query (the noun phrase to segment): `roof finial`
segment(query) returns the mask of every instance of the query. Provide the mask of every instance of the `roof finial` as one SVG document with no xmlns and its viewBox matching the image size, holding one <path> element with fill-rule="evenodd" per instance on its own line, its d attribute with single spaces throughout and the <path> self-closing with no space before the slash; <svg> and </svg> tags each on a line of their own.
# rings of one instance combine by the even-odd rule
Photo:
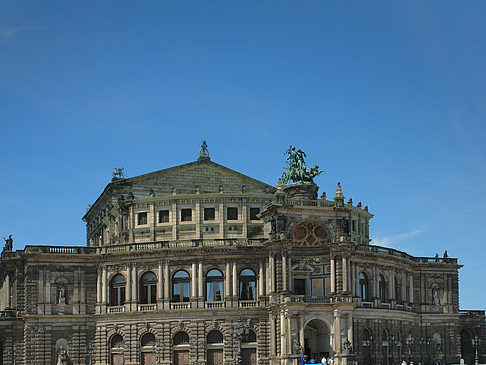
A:
<svg viewBox="0 0 486 365">
<path fill-rule="evenodd" d="M 335 198 L 342 199 L 344 199 L 340 182 L 338 182 L 336 190 L 336 193 Z"/>
<path fill-rule="evenodd" d="M 206 141 L 204 139 L 202 142 L 198 160 L 210 160 L 209 154 Z"/>
</svg>

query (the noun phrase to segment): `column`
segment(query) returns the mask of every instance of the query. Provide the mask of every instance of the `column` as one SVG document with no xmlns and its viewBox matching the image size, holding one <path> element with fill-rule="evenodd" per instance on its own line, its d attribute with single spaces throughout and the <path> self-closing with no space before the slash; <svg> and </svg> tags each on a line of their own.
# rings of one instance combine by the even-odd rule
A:
<svg viewBox="0 0 486 365">
<path fill-rule="evenodd" d="M 335 280 L 336 276 L 335 269 L 335 259 L 333 258 L 331 258 L 331 293 L 335 293 Z"/>
<path fill-rule="evenodd" d="M 292 265 L 292 261 L 291 257 L 288 257 L 288 283 L 289 291 L 292 292 L 293 292 L 294 286 L 293 288 L 293 284 L 292 269 L 291 271 Z"/>
<path fill-rule="evenodd" d="M 263 262 L 260 262 L 259 265 L 259 283 L 258 281 L 259 287 L 259 298 L 261 298 L 265 296 L 264 289 L 264 283 L 265 279 L 264 277 Z"/>
<path fill-rule="evenodd" d="M 150 231 L 150 239 L 154 241 L 156 240 L 156 234 L 155 230 L 156 222 L 156 216 L 155 207 L 154 203 L 153 203 L 149 205 L 149 213 L 147 218 L 149 223 Z"/>
<path fill-rule="evenodd" d="M 226 262 L 225 279 L 225 296 L 230 296 L 232 295 L 231 290 L 231 276 L 230 272 L 231 272 L 230 266 L 230 262 L 228 261 Z"/>
<path fill-rule="evenodd" d="M 355 275 L 354 273 L 355 281 L 355 295 L 358 296 L 360 295 L 359 290 L 359 280 L 360 270 L 357 262 L 356 261 L 354 265 L 354 269 Z M 366 290 L 369 290 L 369 286 L 368 289 Z"/>
<path fill-rule="evenodd" d="M 389 271 L 389 291 L 390 301 L 396 299 L 395 294 L 395 284 L 394 271 L 395 270 L 391 269 Z"/>
<path fill-rule="evenodd" d="M 347 329 L 347 338 L 350 343 L 354 345 L 353 342 L 353 319 L 352 314 L 348 314 Z M 354 349 L 354 346 L 353 347 Z"/>
<path fill-rule="evenodd" d="M 164 262 L 163 267 L 164 273 L 163 277 L 164 283 L 164 299 L 168 301 L 169 301 L 170 297 L 170 292 L 169 273 L 169 264 L 168 262 Z"/>
<path fill-rule="evenodd" d="M 379 298 L 379 290 L 378 275 L 378 271 L 376 265 L 376 263 L 373 267 L 373 295 L 375 298 Z"/>
<path fill-rule="evenodd" d="M 223 199 L 220 199 L 219 202 L 218 209 L 219 229 L 219 238 L 223 238 L 225 237 L 224 226 L 224 204 Z"/>
<path fill-rule="evenodd" d="M 107 302 L 107 271 L 105 265 L 102 270 L 102 304 L 106 304 Z"/>
<path fill-rule="evenodd" d="M 138 297 L 138 293 L 137 276 L 137 268 L 138 267 L 134 266 L 132 268 L 132 301 L 134 304 L 132 308 L 132 310 L 137 310 Z"/>
<path fill-rule="evenodd" d="M 97 303 L 101 303 L 102 301 L 102 272 L 100 268 L 98 266 L 97 284 Z"/>
<path fill-rule="evenodd" d="M 131 303 L 133 299 L 132 296 L 132 280 L 131 266 L 129 265 L 127 265 L 126 286 L 127 296 L 127 300 L 125 300 L 129 303 Z"/>
<path fill-rule="evenodd" d="M 414 296 L 413 291 L 414 293 L 413 282 L 413 274 L 410 274 L 409 277 L 409 302 L 412 303 L 414 302 Z"/>
<path fill-rule="evenodd" d="M 275 292 L 275 264 L 274 257 L 272 253 L 270 253 L 269 262 L 269 267 L 270 273 L 269 271 L 270 277 L 270 291 L 271 293 Z"/>
<path fill-rule="evenodd" d="M 342 276 L 343 292 L 347 292 L 348 288 L 348 284 L 347 265 L 347 260 L 343 255 L 342 260 Z"/>
<path fill-rule="evenodd" d="M 236 261 L 233 261 L 232 265 L 232 281 L 233 285 L 232 290 L 232 295 L 235 297 L 239 296 L 238 295 L 238 284 L 237 279 L 238 281 L 237 270 L 237 265 Z"/>
<path fill-rule="evenodd" d="M 248 230 L 248 218 L 247 207 L 248 206 L 244 205 L 242 207 L 242 224 L 243 222 L 242 229 L 242 238 L 247 238 L 248 236 L 247 232 Z"/>
<path fill-rule="evenodd" d="M 132 204 L 129 209 L 129 242 L 134 242 L 135 240 L 134 235 L 135 219 L 134 208 Z"/>
<path fill-rule="evenodd" d="M 275 318 L 273 314 L 271 313 L 269 313 L 270 337 L 270 347 L 271 355 L 274 356 L 276 355 L 276 327 Z"/>
<path fill-rule="evenodd" d="M 287 291 L 287 257 L 286 253 L 282 253 L 282 289 L 283 291 Z"/>
<path fill-rule="evenodd" d="M 334 338 L 334 347 L 337 353 L 341 355 L 341 327 L 340 314 L 335 311 L 334 314 L 335 326 L 333 340 Z"/>
<path fill-rule="evenodd" d="M 201 260 L 198 264 L 198 295 L 199 297 L 203 297 L 204 295 L 203 284 L 204 280 L 203 275 L 203 265 Z"/>
<path fill-rule="evenodd" d="M 286 322 L 284 313 L 282 312 L 280 316 L 280 334 L 281 350 L 281 354 L 283 355 L 287 354 L 287 348 L 286 344 L 287 332 L 285 328 L 285 324 Z"/>
<path fill-rule="evenodd" d="M 407 273 L 403 272 L 401 274 L 402 283 L 400 284 L 402 285 L 401 292 L 401 298 L 404 304 L 405 302 L 406 304 L 406 294 L 407 296 L 406 289 L 406 274 Z"/>
<path fill-rule="evenodd" d="M 158 272 L 157 291 L 157 301 L 161 301 L 163 298 L 163 266 L 162 262 L 159 262 L 158 265 Z"/>
<path fill-rule="evenodd" d="M 172 225 L 172 239 L 175 240 L 177 239 L 177 228 L 178 224 L 177 207 L 177 201 L 175 200 L 173 200 L 171 206 L 171 217 L 170 217 Z"/>
<path fill-rule="evenodd" d="M 201 232 L 201 211 L 200 204 L 199 200 L 197 200 L 195 206 L 195 218 L 196 228 L 195 236 L 196 238 L 200 238 L 202 237 Z"/>
<path fill-rule="evenodd" d="M 197 295 L 197 286 L 196 288 L 197 283 L 196 280 L 197 276 L 197 272 L 196 263 L 192 263 L 191 282 L 191 295 L 192 297 L 196 297 Z"/>
</svg>

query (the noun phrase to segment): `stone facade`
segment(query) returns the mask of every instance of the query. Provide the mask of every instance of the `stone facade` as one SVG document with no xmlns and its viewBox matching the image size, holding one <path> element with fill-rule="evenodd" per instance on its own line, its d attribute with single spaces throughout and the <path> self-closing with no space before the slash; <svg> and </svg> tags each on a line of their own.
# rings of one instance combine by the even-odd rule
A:
<svg viewBox="0 0 486 365">
<path fill-rule="evenodd" d="M 337 365 L 356 360 L 360 363 L 388 365 L 404 360 L 430 364 L 435 360 L 458 365 L 462 357 L 467 364 L 486 362 L 486 336 L 484 311 L 459 311 L 457 258 L 446 257 L 414 257 L 403 252 L 370 244 L 369 225 L 372 215 L 366 207 L 345 200 L 339 184 L 334 199 L 317 198 L 317 186 L 311 183 L 270 186 L 210 161 L 206 155 L 194 162 L 132 178 L 114 177 L 83 218 L 87 227 L 87 247 L 26 246 L 24 250 L 3 250 L 0 265 L 0 364 L 22 364 L 193 364 L 235 364 L 297 364 L 302 352 L 317 359 L 326 354 L 334 357 Z"/>
</svg>

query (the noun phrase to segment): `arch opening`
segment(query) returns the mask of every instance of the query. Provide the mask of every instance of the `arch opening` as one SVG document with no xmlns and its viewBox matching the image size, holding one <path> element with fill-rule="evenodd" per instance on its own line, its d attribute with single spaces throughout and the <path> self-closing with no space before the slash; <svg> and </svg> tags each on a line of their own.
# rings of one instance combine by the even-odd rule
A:
<svg viewBox="0 0 486 365">
<path fill-rule="evenodd" d="M 333 351 L 331 345 L 331 340 L 329 327 L 327 325 L 324 321 L 317 319 L 313 319 L 305 326 L 304 331 L 304 353 L 308 356 L 308 360 L 315 359 L 318 363 L 323 356 L 329 357 L 333 355 Z"/>
</svg>

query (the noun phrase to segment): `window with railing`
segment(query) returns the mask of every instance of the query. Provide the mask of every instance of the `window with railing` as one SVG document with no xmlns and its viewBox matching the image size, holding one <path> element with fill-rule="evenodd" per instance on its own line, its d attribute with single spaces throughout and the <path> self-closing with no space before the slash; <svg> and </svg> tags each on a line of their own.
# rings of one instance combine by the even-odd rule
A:
<svg viewBox="0 0 486 365">
<path fill-rule="evenodd" d="M 245 269 L 240 272 L 239 284 L 240 294 L 240 300 L 256 300 L 256 276 L 254 271 L 250 269 Z"/>
<path fill-rule="evenodd" d="M 110 306 L 120 306 L 125 303 L 125 299 L 126 281 L 124 276 L 120 274 L 116 274 L 110 281 Z"/>
<path fill-rule="evenodd" d="M 172 286 L 172 302 L 189 302 L 190 277 L 188 273 L 183 270 L 179 270 L 173 275 Z"/>
<path fill-rule="evenodd" d="M 206 301 L 223 301 L 223 282 L 224 280 L 222 272 L 216 269 L 212 269 L 207 273 L 206 278 Z"/>
<path fill-rule="evenodd" d="M 147 272 L 142 275 L 140 282 L 140 304 L 151 304 L 156 303 L 156 297 L 157 293 L 156 291 L 157 283 L 157 279 L 156 275 L 152 272 Z"/>
</svg>

